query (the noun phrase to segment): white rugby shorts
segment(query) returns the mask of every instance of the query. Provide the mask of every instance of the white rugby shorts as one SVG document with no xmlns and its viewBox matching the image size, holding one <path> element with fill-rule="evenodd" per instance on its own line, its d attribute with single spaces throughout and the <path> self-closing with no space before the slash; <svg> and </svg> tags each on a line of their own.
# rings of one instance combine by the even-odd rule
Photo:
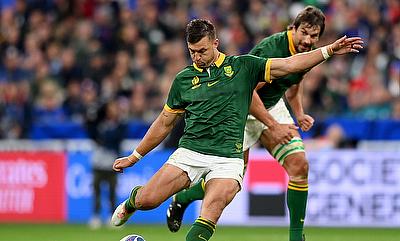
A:
<svg viewBox="0 0 400 241">
<path fill-rule="evenodd" d="M 264 130 L 269 128 L 250 114 L 248 116 L 246 123 L 244 135 L 243 150 L 245 151 L 252 147 L 259 139 L 263 131 Z M 289 110 L 287 108 L 283 99 L 281 98 L 276 105 L 273 106 L 268 109 L 269 113 L 273 116 L 276 121 L 281 124 L 294 124 L 294 121 L 290 114 Z"/>
<path fill-rule="evenodd" d="M 181 169 L 187 173 L 191 181 L 191 185 L 198 183 L 203 176 L 206 182 L 215 178 L 228 178 L 237 180 L 242 189 L 243 176 L 244 162 L 241 158 L 231 158 L 216 156 L 208 155 L 200 153 L 184 148 L 179 148 L 171 155 L 166 163 L 173 165 Z"/>
</svg>

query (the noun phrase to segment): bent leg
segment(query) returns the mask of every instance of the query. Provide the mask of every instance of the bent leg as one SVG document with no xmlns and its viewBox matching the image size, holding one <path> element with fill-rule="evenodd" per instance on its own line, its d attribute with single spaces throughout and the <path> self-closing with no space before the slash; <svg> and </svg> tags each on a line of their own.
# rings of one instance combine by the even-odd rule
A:
<svg viewBox="0 0 400 241">
<path fill-rule="evenodd" d="M 168 227 L 171 232 L 177 232 L 180 228 L 185 210 L 191 203 L 197 200 L 201 200 L 204 198 L 205 190 L 205 181 L 202 177 L 201 181 L 189 188 L 181 191 L 174 196 L 172 201 L 168 208 L 167 213 L 167 223 Z M 249 151 L 248 149 L 244 151 L 244 162 L 243 177 L 245 173 L 248 160 Z"/>
<path fill-rule="evenodd" d="M 199 182 L 187 189 L 181 191 L 175 195 L 175 201 L 181 205 L 187 206 L 193 202 L 197 200 L 201 200 L 204 198 L 205 190 L 205 182 L 203 178 L 202 178 L 200 182 Z M 244 164 L 243 177 L 246 172 L 249 154 L 249 149 L 248 149 L 244 151 Z"/>
<path fill-rule="evenodd" d="M 205 218 L 217 224 L 217 222 L 224 208 L 232 201 L 236 194 L 240 189 L 238 181 L 233 179 L 223 178 L 217 178 L 209 180 L 206 184 L 206 190 L 201 209 L 200 213 L 201 217 Z"/>
<path fill-rule="evenodd" d="M 136 210 L 147 210 L 152 209 L 158 206 L 169 197 L 173 194 L 181 190 L 189 185 L 190 180 L 186 173 L 181 169 L 175 166 L 168 164 L 164 164 L 152 177 L 146 185 L 133 188 L 130 197 L 118 206 L 113 213 L 111 220 L 111 224 L 115 226 L 120 226 L 124 224 Z"/>
<path fill-rule="evenodd" d="M 200 241 L 209 240 L 213 234 L 215 230 L 216 224 L 224 209 L 233 199 L 236 194 L 240 189 L 238 181 L 234 179 L 224 178 L 216 178 L 210 180 L 206 183 L 205 196 L 202 205 L 201 209 L 200 216 L 195 222 L 192 226 L 187 235 L 186 238 L 187 241 Z"/>
<path fill-rule="evenodd" d="M 135 197 L 131 197 L 131 199 L 134 198 L 134 202 L 130 202 L 135 206 L 136 209 L 145 210 L 153 209 L 159 206 L 163 202 L 175 193 L 183 189 L 188 187 L 190 183 L 190 179 L 184 171 L 177 167 L 169 164 L 164 164 L 152 177 L 144 186 L 137 190 Z"/>
</svg>

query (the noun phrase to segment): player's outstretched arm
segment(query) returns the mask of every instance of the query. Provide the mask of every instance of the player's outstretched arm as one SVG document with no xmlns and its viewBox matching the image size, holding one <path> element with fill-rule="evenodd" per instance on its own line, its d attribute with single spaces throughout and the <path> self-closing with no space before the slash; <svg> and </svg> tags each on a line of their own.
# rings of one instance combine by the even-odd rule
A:
<svg viewBox="0 0 400 241">
<path fill-rule="evenodd" d="M 163 110 L 151 126 L 144 137 L 138 145 L 134 152 L 128 156 L 116 159 L 113 165 L 113 170 L 118 172 L 122 172 L 124 168 L 129 167 L 135 164 L 141 157 L 145 155 L 161 143 L 167 136 L 171 131 L 177 121 L 182 114 L 172 113 L 164 109 Z"/>
<path fill-rule="evenodd" d="M 269 59 L 270 63 L 270 75 L 271 79 L 276 79 L 289 74 L 294 73 L 301 72 L 309 69 L 317 65 L 330 57 L 334 55 L 341 55 L 349 53 L 358 53 L 362 46 L 363 42 L 360 37 L 356 37 L 348 38 L 346 35 L 333 43 L 322 47 L 312 51 L 298 54 L 287 58 L 273 58 Z"/>
</svg>

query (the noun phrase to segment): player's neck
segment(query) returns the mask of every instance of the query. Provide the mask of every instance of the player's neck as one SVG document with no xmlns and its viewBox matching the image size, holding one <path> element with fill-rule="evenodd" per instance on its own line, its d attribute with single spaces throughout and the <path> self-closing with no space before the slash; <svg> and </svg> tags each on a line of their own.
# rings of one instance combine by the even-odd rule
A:
<svg viewBox="0 0 400 241">
<path fill-rule="evenodd" d="M 219 60 L 220 52 L 218 50 L 214 50 L 216 51 L 215 57 L 212 62 L 211 64 L 215 64 L 213 63 L 217 62 L 218 58 Z"/>
</svg>

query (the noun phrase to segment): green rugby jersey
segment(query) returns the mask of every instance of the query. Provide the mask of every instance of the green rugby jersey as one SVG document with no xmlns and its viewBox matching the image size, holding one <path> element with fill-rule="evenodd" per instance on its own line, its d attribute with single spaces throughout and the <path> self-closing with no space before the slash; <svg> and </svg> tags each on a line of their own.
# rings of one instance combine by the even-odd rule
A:
<svg viewBox="0 0 400 241">
<path fill-rule="evenodd" d="M 179 142 L 179 147 L 183 147 L 200 153 L 218 156 L 227 157 L 243 158 L 242 146 L 245 126 L 253 91 L 259 81 L 265 81 L 270 82 L 270 62 L 263 58 L 250 55 L 234 56 L 226 56 L 222 53 L 220 53 L 217 61 L 207 69 L 198 68 L 195 64 L 188 66 L 177 75 L 171 87 L 165 108 L 169 112 L 181 113 L 185 112 L 185 126 L 184 133 Z"/>
<path fill-rule="evenodd" d="M 296 49 L 295 49 L 291 30 L 288 31 L 280 32 L 265 38 L 253 48 L 250 52 L 250 54 L 266 58 L 285 58 L 290 56 L 296 54 Z M 284 94 L 288 88 L 293 85 L 297 84 L 302 80 L 303 76 L 306 72 L 301 73 L 291 74 L 281 78 L 274 80 L 271 84 L 267 84 L 258 90 L 258 93 L 266 108 L 269 108 L 275 105 Z"/>
</svg>

